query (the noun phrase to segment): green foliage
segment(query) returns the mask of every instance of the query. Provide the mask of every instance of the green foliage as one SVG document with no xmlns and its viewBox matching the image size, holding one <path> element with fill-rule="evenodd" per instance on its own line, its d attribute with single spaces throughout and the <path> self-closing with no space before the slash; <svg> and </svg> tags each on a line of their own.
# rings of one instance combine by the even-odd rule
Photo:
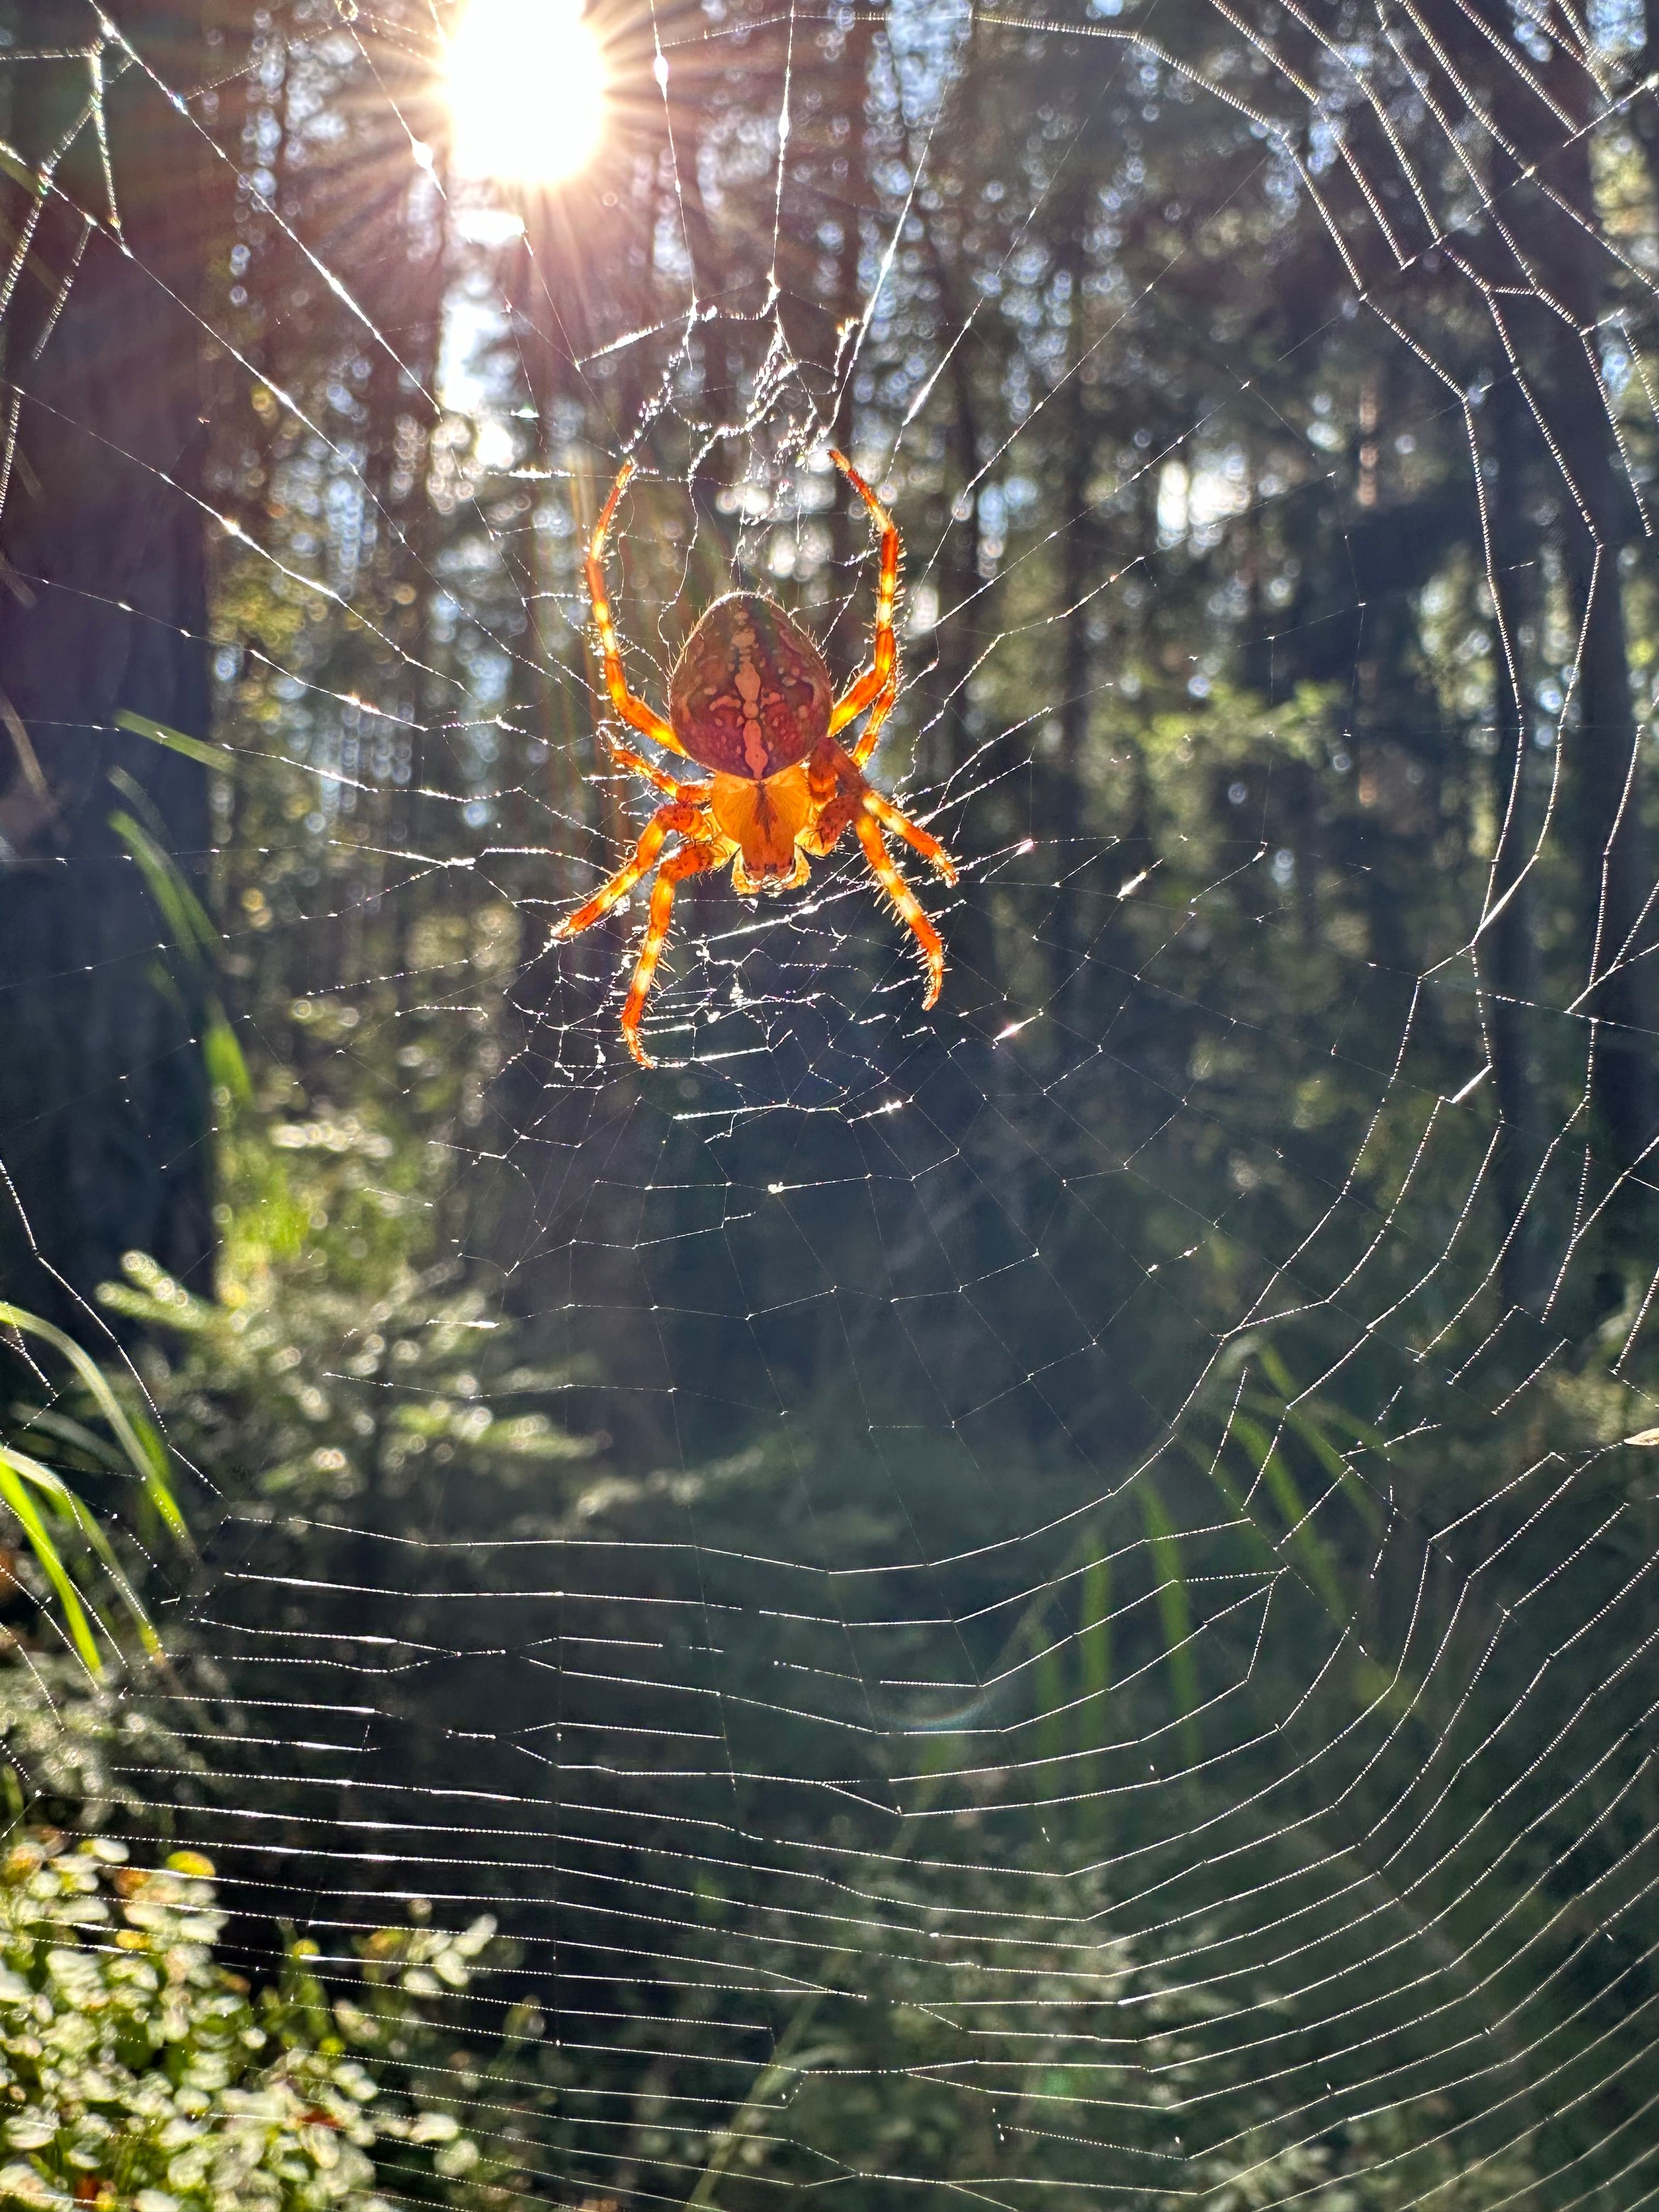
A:
<svg viewBox="0 0 1659 2212">
<path fill-rule="evenodd" d="M 175 1811 L 191 1794 L 205 1770 L 200 1750 L 180 1741 L 125 1677 L 112 1670 L 91 1679 L 77 1654 L 29 1648 L 8 1633 L 0 1665 L 0 1800 L 10 1823 L 42 1820 L 84 1830 L 98 1830 L 118 1818 L 129 1829 L 167 1833 Z"/>
<path fill-rule="evenodd" d="M 479 2153 L 448 2106 L 383 2087 L 372 2067 L 383 2057 L 406 2057 L 421 2032 L 420 1999 L 444 1986 L 461 1989 L 493 1926 L 482 1921 L 459 1938 L 413 1930 L 370 1939 L 374 1965 L 359 2002 L 331 2003 L 317 1974 L 315 1946 L 292 1945 L 277 1984 L 257 1993 L 216 1963 L 212 1949 L 223 1928 L 208 1860 L 182 1850 L 155 1869 L 131 1865 L 120 1844 L 34 1831 L 15 1843 L 0 1868 L 0 2100 L 9 2162 L 0 2168 L 0 2203 L 26 2212 L 88 2203 L 108 2212 L 314 2212 L 348 2203 L 377 2212 L 390 2201 L 376 2187 L 452 2202 L 447 2186 L 475 2171 Z"/>
<path fill-rule="evenodd" d="M 773 1948 L 771 1966 L 811 1984 L 781 2004 L 772 2048 L 712 2127 L 642 2110 L 636 2144 L 655 2186 L 668 2201 L 746 2212 L 789 2191 L 853 2185 L 868 2212 L 895 2212 L 929 2190 L 997 2191 L 1032 2185 L 1057 2197 L 1098 2191 L 1103 2136 L 1139 2178 L 1139 2197 L 1164 2212 L 1200 2201 L 1211 2212 L 1305 2201 L 1320 2212 L 1383 2212 L 1422 2201 L 1475 2212 L 1537 2185 L 1536 2165 L 1498 2128 L 1480 2142 L 1448 2140 L 1452 2101 L 1432 2094 L 1404 2111 L 1365 2109 L 1310 2141 L 1298 2124 L 1297 2089 L 1311 2069 L 1280 2034 L 1287 2016 L 1267 1978 L 1240 1969 L 1212 1983 L 1193 1974 L 1189 1944 L 1171 1930 L 1159 1942 L 1115 1934 L 1112 1883 L 1100 1874 L 1036 1878 L 973 1860 L 971 1844 L 960 1859 L 932 1852 L 891 1862 L 879 1875 L 837 1864 L 817 1943 Z M 616 2056 L 649 2042 L 651 2023 L 623 2021 Z M 683 2001 L 692 2021 L 708 2000 L 700 1989 Z M 743 1955 L 735 1938 L 723 1954 L 729 1972 Z M 1212 1940 L 1225 1931 L 1220 1917 L 1201 1929 Z"/>
<path fill-rule="evenodd" d="M 252 1088 L 246 1065 L 216 987 L 222 955 L 222 938 L 168 847 L 167 824 L 137 780 L 118 767 L 110 771 L 110 780 L 128 803 L 110 814 L 109 825 L 136 864 L 167 933 L 174 973 L 163 964 L 151 978 L 162 994 L 198 1008 L 204 1066 L 221 1113 L 248 1099 Z M 118 726 L 176 750 L 216 760 L 216 750 L 130 713 L 118 716 Z"/>
<path fill-rule="evenodd" d="M 147 1332 L 137 1360 L 150 1398 L 173 1437 L 247 1502 L 295 1507 L 358 1500 L 395 1516 L 460 1464 L 511 1487 L 589 1455 L 593 1446 L 558 1423 L 549 1410 L 571 1380 L 568 1370 L 525 1364 L 514 1330 L 453 1259 L 434 1253 L 450 1168 L 439 1147 L 404 1141 L 356 1110 L 295 1116 L 280 1111 L 247 1120 L 227 1149 L 224 1251 L 216 1298 L 196 1297 L 142 1255 L 129 1255 L 126 1282 L 104 1287 L 105 1303 Z"/>
<path fill-rule="evenodd" d="M 173 1487 L 167 1450 L 146 1408 L 124 1405 L 117 1383 L 64 1331 L 15 1305 L 0 1303 L 0 1330 L 9 1330 L 20 1353 L 32 1340 L 56 1352 L 69 1367 L 75 1394 L 85 1401 L 93 1425 L 72 1417 L 51 1400 L 19 1415 L 11 1437 L 0 1441 L 0 1498 L 58 1601 L 67 1634 L 83 1666 L 95 1679 L 103 1675 L 106 1650 L 119 1655 L 123 1645 L 94 1595 L 100 1586 L 111 1593 L 147 1657 L 159 1655 L 160 1641 L 146 1607 L 94 1508 L 74 1486 L 75 1473 L 113 1471 L 137 1483 L 145 1509 L 137 1518 L 157 1525 L 187 1551 L 191 1540 Z M 69 1461 L 69 1474 L 39 1455 L 47 1447 Z M 35 1449 L 27 1451 L 16 1438 L 26 1434 Z M 32 1380 L 45 1382 L 31 1361 Z"/>
</svg>

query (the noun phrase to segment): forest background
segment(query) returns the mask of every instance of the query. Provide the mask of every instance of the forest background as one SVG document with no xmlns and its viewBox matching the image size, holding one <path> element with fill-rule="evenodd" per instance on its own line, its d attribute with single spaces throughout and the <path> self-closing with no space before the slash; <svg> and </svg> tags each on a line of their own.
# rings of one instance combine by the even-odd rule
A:
<svg viewBox="0 0 1659 2212">
<path fill-rule="evenodd" d="M 87 1662 L 37 1547 L 10 1553 L 9 1705 L 18 1820 L 211 1847 L 228 1918 L 218 1955 L 273 1987 L 290 1929 L 349 2004 L 383 1919 L 503 1928 L 417 2054 L 428 2102 L 465 2127 L 477 2164 L 375 2150 L 394 2194 L 757 2204 L 809 2181 L 881 2209 L 947 2184 L 1045 2204 L 1102 2189 L 1221 2203 L 1635 2203 L 1654 2152 L 1651 1720 L 1641 1685 L 1652 1427 L 1652 688 L 1659 611 L 1644 498 L 1659 449 L 1642 354 L 1659 265 L 1659 33 L 1641 14 L 1433 2 L 1395 39 L 1372 9 L 1132 0 L 1036 29 L 932 11 L 599 8 L 617 113 L 588 169 L 553 192 L 471 193 L 451 172 L 431 12 L 409 0 L 131 0 L 66 36 L 67 0 L 0 0 L 0 363 L 10 416 L 0 530 L 0 1141 L 3 1292 L 96 1358 L 100 1382 L 18 1323 L 4 1433 L 119 1530 L 119 1567 L 167 1654 Z M 655 689 L 688 621 L 733 577 L 784 593 L 851 671 L 872 611 L 868 520 L 822 460 L 830 434 L 882 483 L 906 534 L 905 687 L 880 760 L 969 864 L 939 1021 L 921 1023 L 891 924 L 843 871 L 829 917 L 735 931 L 728 888 L 688 897 L 652 1074 L 625 1065 L 613 1029 L 629 919 L 550 956 L 550 924 L 611 864 L 635 798 L 599 750 L 580 552 L 621 452 L 645 431 L 614 559 L 636 675 Z M 859 1656 L 861 1569 L 887 1570 L 882 1703 Z M 600 1667 L 653 1607 L 649 1654 Z M 1274 1635 L 1235 1598 L 1272 1577 Z M 81 1523 L 61 1547 L 107 1593 Z"/>
</svg>

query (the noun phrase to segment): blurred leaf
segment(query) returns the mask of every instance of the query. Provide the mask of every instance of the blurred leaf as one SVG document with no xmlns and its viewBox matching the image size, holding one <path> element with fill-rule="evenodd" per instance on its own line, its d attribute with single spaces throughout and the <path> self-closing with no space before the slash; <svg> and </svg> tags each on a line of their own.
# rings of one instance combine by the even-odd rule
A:
<svg viewBox="0 0 1659 2212">
<path fill-rule="evenodd" d="M 333 2000 L 314 1971 L 315 1946 L 289 1942 L 276 1979 L 255 1994 L 213 1955 L 227 1920 L 215 1897 L 213 1863 L 194 1850 L 173 1850 L 160 1868 L 132 1864 L 122 1842 L 36 1830 L 15 1841 L 0 1864 L 0 2058 L 10 2098 L 5 2144 L 27 2160 L 0 2169 L 0 2201 L 33 2207 L 119 2204 L 149 2212 L 216 2212 L 256 2203 L 270 2212 L 339 2212 L 387 2202 L 372 2191 L 383 2179 L 395 2183 L 400 2201 L 434 2202 L 433 2179 L 479 2169 L 481 2151 L 423 2083 L 443 2080 L 435 2021 L 404 1999 Z M 477 2203 L 440 2186 L 438 2203 Z M 377 2060 L 372 2075 L 357 2050 Z"/>
<path fill-rule="evenodd" d="M 193 1549 L 189 1529 L 172 1490 L 167 1454 L 158 1432 L 146 1419 L 128 1416 L 99 1364 L 72 1339 L 52 1324 L 12 1304 L 0 1301 L 0 1327 L 8 1327 L 48 1344 L 68 1362 L 109 1425 L 151 1504 L 181 1546 Z"/>
<path fill-rule="evenodd" d="M 1287 1525 L 1289 1543 L 1328 1611 L 1340 1618 L 1345 1608 L 1342 1579 L 1328 1552 L 1310 1520 L 1308 1509 L 1275 1437 L 1258 1421 L 1239 1411 L 1231 1423 L 1231 1433 L 1249 1456 Z"/>
<path fill-rule="evenodd" d="M 1192 1647 L 1194 1631 L 1193 1618 L 1176 1533 L 1159 1497 L 1150 1483 L 1143 1481 L 1138 1487 L 1144 1524 L 1157 1583 L 1157 1600 L 1177 1713 L 1181 1716 L 1182 1744 L 1189 1764 L 1196 1765 L 1203 1756 L 1201 1741 L 1194 1717 L 1200 1700 L 1196 1664 Z"/>
<path fill-rule="evenodd" d="M 137 865 L 174 945 L 198 974 L 205 977 L 216 969 L 222 951 L 222 937 L 173 858 L 131 813 L 118 809 L 109 821 Z M 252 1085 L 243 1054 L 216 993 L 208 989 L 203 1020 L 203 1054 L 210 1083 L 240 1103 L 252 1099 Z"/>
<path fill-rule="evenodd" d="M 102 1679 L 103 1663 L 88 1618 L 89 1606 L 85 1603 L 28 1491 L 31 1483 L 52 1496 L 56 1478 L 37 1462 L 4 1445 L 0 1445 L 0 1496 L 21 1526 L 29 1546 L 58 1597 L 74 1647 L 94 1679 Z M 94 1610 L 90 1615 L 112 1646 L 116 1640 Z M 57 1483 L 57 1493 L 68 1497 L 63 1485 Z"/>
<path fill-rule="evenodd" d="M 121 709 L 113 719 L 118 727 L 160 744 L 222 773 L 228 773 L 236 765 L 238 757 L 232 748 L 192 737 L 127 709 Z"/>
<path fill-rule="evenodd" d="M 136 860 L 177 947 L 194 961 L 208 966 L 216 961 L 222 940 L 210 917 L 173 860 L 131 814 L 119 809 L 110 817 L 110 823 Z"/>
</svg>

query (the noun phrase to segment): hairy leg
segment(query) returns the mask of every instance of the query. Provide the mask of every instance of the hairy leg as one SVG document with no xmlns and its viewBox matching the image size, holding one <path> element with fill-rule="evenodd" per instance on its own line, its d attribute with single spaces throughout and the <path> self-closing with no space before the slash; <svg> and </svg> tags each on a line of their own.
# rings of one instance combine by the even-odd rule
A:
<svg viewBox="0 0 1659 2212">
<path fill-rule="evenodd" d="M 671 924 L 677 884 L 688 878 L 720 866 L 724 855 L 721 847 L 712 842 L 684 845 L 664 862 L 653 889 L 647 927 L 621 1018 L 623 1032 L 634 1059 L 644 1068 L 654 1065 L 638 1036 L 639 1024 Z"/>
<path fill-rule="evenodd" d="M 701 808 L 686 801 L 672 802 L 659 808 L 642 832 L 629 859 L 591 899 L 558 924 L 552 932 L 552 941 L 564 941 L 591 927 L 650 871 L 669 835 L 690 836 L 705 823 Z"/>
<path fill-rule="evenodd" d="M 899 532 L 888 512 L 847 459 L 832 447 L 831 458 L 864 501 L 882 534 L 872 666 L 845 693 L 831 712 L 830 735 L 836 734 L 870 707 L 873 708 L 868 726 L 851 751 L 853 758 L 861 765 L 873 751 L 881 726 L 897 695 L 896 643 L 894 625 L 901 544 Z"/>
<path fill-rule="evenodd" d="M 924 997 L 924 1009 L 931 1009 L 940 994 L 945 964 L 943 943 L 921 905 L 899 872 L 885 846 L 879 824 L 871 812 L 860 813 L 854 829 L 871 867 L 899 915 L 918 940 L 927 965 L 929 978 Z"/>
<path fill-rule="evenodd" d="M 620 765 L 635 773 L 672 798 L 686 800 L 704 799 L 713 787 L 708 783 L 686 782 L 676 778 L 619 740 L 608 740 L 608 748 L 613 759 Z"/>
<path fill-rule="evenodd" d="M 867 722 L 851 750 L 850 756 L 860 768 L 872 757 L 884 724 L 896 701 L 897 691 L 897 672 L 896 665 L 876 697 Z"/>
<path fill-rule="evenodd" d="M 586 577 L 594 622 L 599 634 L 607 690 L 613 709 L 625 723 L 674 752 L 684 752 L 669 723 L 629 689 L 605 580 L 603 563 L 609 532 L 620 497 L 635 469 L 630 459 L 620 469 L 592 536 L 586 562 Z"/>
<path fill-rule="evenodd" d="M 936 839 L 914 822 L 883 794 L 866 786 L 862 797 L 863 809 L 895 834 L 900 836 L 949 883 L 955 884 L 957 871 L 951 855 Z"/>
<path fill-rule="evenodd" d="M 847 752 L 826 737 L 807 763 L 808 791 L 814 805 L 810 826 L 799 840 L 804 852 L 821 858 L 828 855 L 860 813 L 863 794 L 869 787 Z"/>
</svg>

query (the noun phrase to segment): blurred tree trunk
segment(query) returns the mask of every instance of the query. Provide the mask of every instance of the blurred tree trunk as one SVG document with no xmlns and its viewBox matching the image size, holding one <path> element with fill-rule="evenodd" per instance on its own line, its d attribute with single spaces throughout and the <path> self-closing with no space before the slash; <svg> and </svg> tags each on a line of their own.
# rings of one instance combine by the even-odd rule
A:
<svg viewBox="0 0 1659 2212">
<path fill-rule="evenodd" d="M 0 343 L 15 447 L 0 530 L 0 1151 L 27 1227 L 9 1206 L 0 1231 L 0 1268 L 8 1291 L 61 1312 L 117 1271 L 124 1251 L 142 1247 L 201 1290 L 211 1270 L 210 1107 L 200 1044 L 200 979 L 162 949 L 162 919 L 109 820 L 118 807 L 139 815 L 199 893 L 210 842 L 206 772 L 198 762 L 115 727 L 123 709 L 200 737 L 209 719 L 205 537 L 198 503 L 204 445 L 198 331 L 186 305 L 202 289 L 208 202 L 197 137 L 148 75 L 108 43 L 100 54 L 115 206 L 112 210 L 92 121 L 82 123 L 40 202 L 9 179 L 0 187 L 8 247 L 39 216 Z M 17 70 L 4 73 L 14 103 L 3 129 L 32 164 L 46 164 L 88 101 L 88 64 L 79 58 L 33 65 L 20 98 Z M 163 82 L 179 88 L 201 45 L 199 11 L 130 0 L 121 26 Z M 5 28 L 22 48 L 62 46 L 67 12 L 59 0 L 8 0 Z M 31 1241 L 59 1283 L 26 1256 Z"/>
<path fill-rule="evenodd" d="M 1564 829 L 1579 884 L 1579 921 L 1587 970 L 1578 1010 L 1594 1018 L 1590 1095 L 1601 1142 L 1614 1169 L 1628 1170 L 1640 1159 L 1656 1133 L 1652 993 L 1642 953 L 1651 879 L 1620 555 L 1641 526 L 1631 486 L 1624 477 L 1593 346 L 1613 262 L 1601 246 L 1588 125 L 1601 100 L 1570 13 L 1564 34 L 1553 34 L 1540 92 L 1533 87 L 1534 64 L 1515 46 L 1512 19 L 1497 0 L 1480 0 L 1488 39 L 1479 39 L 1470 20 L 1448 21 L 1448 40 L 1486 88 L 1495 129 L 1492 185 L 1511 204 L 1504 236 L 1489 240 L 1483 264 L 1490 281 L 1512 291 L 1504 316 L 1514 356 L 1553 427 L 1553 495 L 1571 617 L 1579 637 L 1576 714 L 1567 726 Z M 1524 988 L 1524 908 L 1504 919 L 1516 978 Z M 1498 558 L 1512 589 L 1526 522 L 1516 517 L 1515 544 Z M 1521 1111 L 1519 1060 L 1503 1077 Z M 1525 265 L 1518 269 L 1508 235 L 1524 240 Z M 1512 732 L 1499 715 L 1499 765 Z M 1513 460 L 1521 434 L 1518 422 L 1506 438 Z"/>
<path fill-rule="evenodd" d="M 1653 90 L 1633 89 L 1630 94 L 1626 111 L 1648 171 L 1650 188 L 1656 201 L 1659 201 L 1659 98 Z M 1651 85 L 1659 70 L 1659 0 L 1644 0 L 1641 18 L 1644 40 L 1626 68 L 1626 83 L 1634 88 Z"/>
<path fill-rule="evenodd" d="M 1502 1279 L 1504 1296 L 1512 1304 L 1535 1310 L 1548 1290 L 1541 1272 L 1538 1211 L 1529 1205 L 1532 1182 L 1545 1148 L 1536 1030 L 1540 983 L 1534 885 L 1527 867 L 1539 829 L 1526 702 L 1531 627 L 1539 615 L 1535 534 L 1529 532 L 1525 492 L 1528 420 L 1524 398 L 1511 375 L 1499 380 L 1491 400 L 1496 481 L 1491 507 L 1496 622 L 1504 640 L 1494 649 L 1492 799 L 1498 830 L 1491 897 L 1500 908 L 1486 939 L 1491 994 L 1486 1012 L 1497 1108 L 1504 1129 L 1495 1165 L 1496 1187 L 1504 1236 Z"/>
<path fill-rule="evenodd" d="M 1091 598 L 1100 581 L 1103 557 L 1098 526 L 1088 500 L 1094 471 L 1097 430 L 1085 379 L 1088 339 L 1085 296 L 1092 176 L 1085 166 L 1079 188 L 1060 196 L 1057 266 L 1067 284 L 1067 335 L 1058 409 L 1060 496 L 1058 519 L 1061 635 L 1054 820 L 1085 836 L 1088 830 L 1086 750 L 1092 708 L 1095 658 L 1091 634 Z M 1074 1018 L 1082 1018 L 1088 979 L 1085 903 L 1090 893 L 1086 843 L 1064 843 L 1059 855 L 1060 874 L 1067 886 L 1057 908 L 1054 945 L 1056 997 Z"/>
<path fill-rule="evenodd" d="M 1639 525 L 1632 491 L 1615 460 L 1612 425 L 1591 352 L 1604 289 L 1606 257 L 1595 246 L 1595 201 L 1587 132 L 1568 133 L 1539 106 L 1533 139 L 1546 191 L 1531 197 L 1529 244 L 1540 286 L 1570 317 L 1550 316 L 1546 360 L 1563 475 L 1561 544 L 1575 618 L 1582 626 L 1575 770 L 1570 787 L 1569 833 L 1573 839 L 1594 988 L 1583 1004 L 1598 1023 L 1591 1093 L 1614 1165 L 1627 1169 L 1640 1158 L 1655 1134 L 1652 1000 L 1647 964 L 1638 957 L 1651 936 L 1643 927 L 1652 876 L 1642 811 L 1638 732 L 1632 702 L 1620 551 Z M 1547 87 L 1569 114 L 1583 110 L 1595 88 L 1576 58 L 1558 39 L 1547 70 Z"/>
<path fill-rule="evenodd" d="M 837 441 L 852 455 L 858 451 L 851 409 L 852 338 L 863 313 L 861 259 L 865 213 L 873 197 L 870 176 L 868 98 L 872 24 L 867 21 L 852 22 L 845 32 L 836 96 L 836 122 L 845 121 L 844 150 L 830 157 L 826 185 L 827 209 L 839 232 L 834 296 L 829 304 L 833 328 L 832 350 L 841 419 L 830 426 Z M 846 591 L 858 581 L 860 566 L 872 543 L 867 510 L 845 478 L 836 477 L 832 554 L 837 587 Z"/>
<path fill-rule="evenodd" d="M 964 345 L 954 347 L 949 367 L 950 409 L 945 419 L 946 489 L 951 497 L 945 540 L 938 557 L 939 617 L 933 637 L 937 668 L 932 684 L 938 702 L 923 771 L 930 780 L 942 784 L 967 761 L 974 743 L 969 685 L 981 646 L 981 631 L 987 592 L 979 570 L 981 442 L 978 398 Z M 956 289 L 942 256 L 938 260 L 942 295 L 948 301 L 947 316 L 956 309 Z"/>
</svg>

